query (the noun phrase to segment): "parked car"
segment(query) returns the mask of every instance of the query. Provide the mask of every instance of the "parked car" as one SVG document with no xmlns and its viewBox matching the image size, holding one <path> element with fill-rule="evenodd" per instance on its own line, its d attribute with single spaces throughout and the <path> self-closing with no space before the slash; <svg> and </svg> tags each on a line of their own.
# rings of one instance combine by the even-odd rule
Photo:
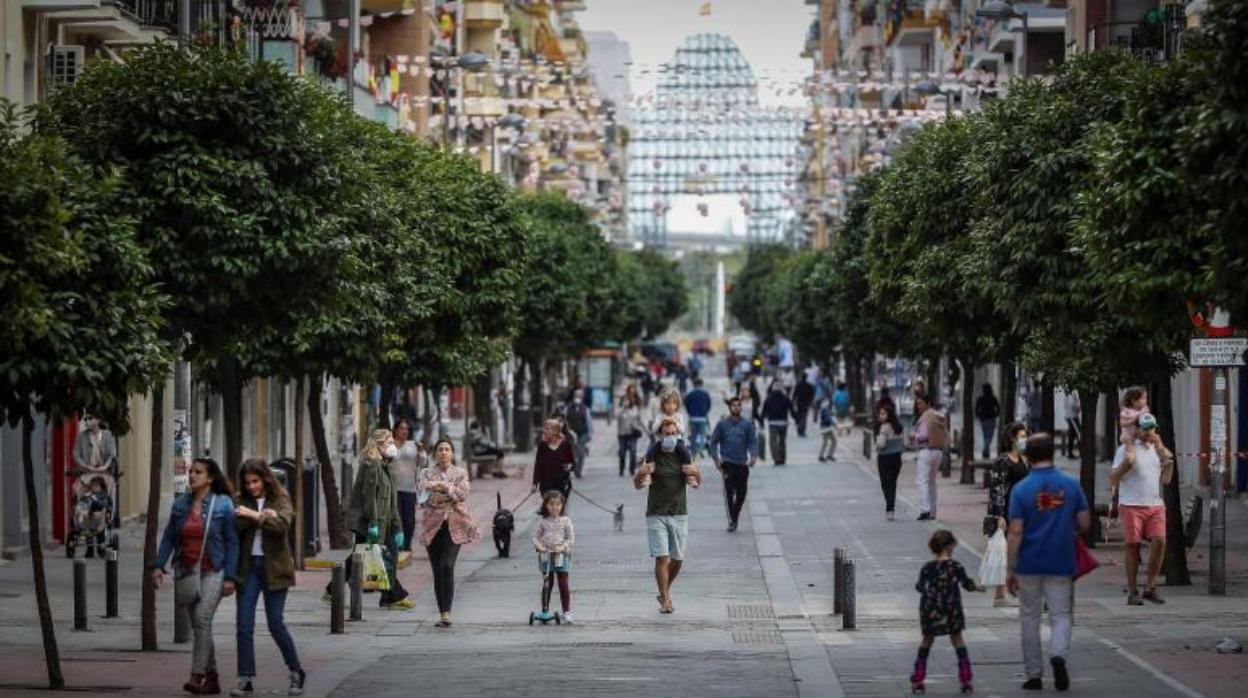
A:
<svg viewBox="0 0 1248 698">
<path fill-rule="evenodd" d="M 691 351 L 696 354 L 701 354 L 707 356 L 715 356 L 715 351 L 710 345 L 710 341 L 707 339 L 699 339 L 694 341 Z"/>
<path fill-rule="evenodd" d="M 663 363 L 665 367 L 669 370 L 678 365 L 682 364 L 680 352 L 676 344 L 669 342 L 650 342 L 641 345 L 641 353 L 648 360 L 653 360 L 657 359 Z"/>
</svg>

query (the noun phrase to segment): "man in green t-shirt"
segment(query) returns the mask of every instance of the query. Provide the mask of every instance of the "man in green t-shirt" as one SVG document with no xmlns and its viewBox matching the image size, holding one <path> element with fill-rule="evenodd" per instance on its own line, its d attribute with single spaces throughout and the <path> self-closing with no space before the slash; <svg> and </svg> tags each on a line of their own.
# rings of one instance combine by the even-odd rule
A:
<svg viewBox="0 0 1248 698">
<path fill-rule="evenodd" d="M 686 487 L 700 485 L 700 471 L 692 462 L 691 455 L 679 438 L 679 426 L 674 419 L 665 419 L 660 428 L 661 438 L 647 453 L 634 478 L 636 488 L 649 487 L 646 517 L 650 554 L 655 560 L 655 576 L 661 613 L 671 613 L 673 608 L 670 590 L 681 568 L 688 537 L 688 517 Z"/>
</svg>

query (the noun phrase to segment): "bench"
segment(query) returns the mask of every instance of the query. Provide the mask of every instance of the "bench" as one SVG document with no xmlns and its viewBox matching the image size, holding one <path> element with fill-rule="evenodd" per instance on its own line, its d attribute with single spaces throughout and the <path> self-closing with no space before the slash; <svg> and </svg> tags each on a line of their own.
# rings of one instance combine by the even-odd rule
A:
<svg viewBox="0 0 1248 698">
<path fill-rule="evenodd" d="M 470 478 L 480 479 L 491 475 L 498 460 L 497 456 L 490 454 L 476 454 L 473 447 L 474 442 L 470 435 L 465 435 L 463 441 L 464 462 Z"/>
</svg>

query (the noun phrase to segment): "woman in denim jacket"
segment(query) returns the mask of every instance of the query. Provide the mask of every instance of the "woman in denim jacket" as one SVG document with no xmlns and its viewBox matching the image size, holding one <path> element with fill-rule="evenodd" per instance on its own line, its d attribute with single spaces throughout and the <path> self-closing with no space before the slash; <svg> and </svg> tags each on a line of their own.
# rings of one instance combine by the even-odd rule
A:
<svg viewBox="0 0 1248 698">
<path fill-rule="evenodd" d="M 219 694 L 220 690 L 212 633 L 213 618 L 221 598 L 234 592 L 238 558 L 238 545 L 232 490 L 219 465 L 209 457 L 193 460 L 189 473 L 189 491 L 174 501 L 154 565 L 150 572 L 152 583 L 159 588 L 165 575 L 165 565 L 173 558 L 176 579 L 194 573 L 200 575 L 200 592 L 197 600 L 186 608 L 192 619 L 193 642 L 191 678 L 182 688 L 191 694 Z"/>
</svg>

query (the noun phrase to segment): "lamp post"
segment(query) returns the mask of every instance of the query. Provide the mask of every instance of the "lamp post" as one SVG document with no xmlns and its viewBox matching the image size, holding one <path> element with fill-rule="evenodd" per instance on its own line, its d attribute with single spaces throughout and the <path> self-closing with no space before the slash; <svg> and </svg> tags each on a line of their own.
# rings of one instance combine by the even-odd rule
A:
<svg viewBox="0 0 1248 698">
<path fill-rule="evenodd" d="M 1026 74 L 1026 63 L 1025 63 L 1028 33 L 1028 14 L 1024 12 L 1018 12 L 1013 5 L 1002 0 L 990 0 L 976 11 L 976 16 L 987 19 L 998 20 L 1021 19 L 1023 26 L 1023 34 L 1016 62 L 1015 75 Z"/>
<path fill-rule="evenodd" d="M 442 82 L 441 94 L 442 102 L 442 136 L 443 148 L 449 144 L 450 105 L 448 94 L 450 81 L 450 68 L 457 67 L 468 72 L 477 73 L 483 72 L 490 65 L 490 60 L 480 52 L 472 51 L 456 58 L 452 56 L 446 56 L 434 57 L 439 67 L 445 71 L 445 78 Z M 464 89 L 462 83 L 459 87 L 460 103 L 460 112 L 464 112 Z"/>
</svg>

